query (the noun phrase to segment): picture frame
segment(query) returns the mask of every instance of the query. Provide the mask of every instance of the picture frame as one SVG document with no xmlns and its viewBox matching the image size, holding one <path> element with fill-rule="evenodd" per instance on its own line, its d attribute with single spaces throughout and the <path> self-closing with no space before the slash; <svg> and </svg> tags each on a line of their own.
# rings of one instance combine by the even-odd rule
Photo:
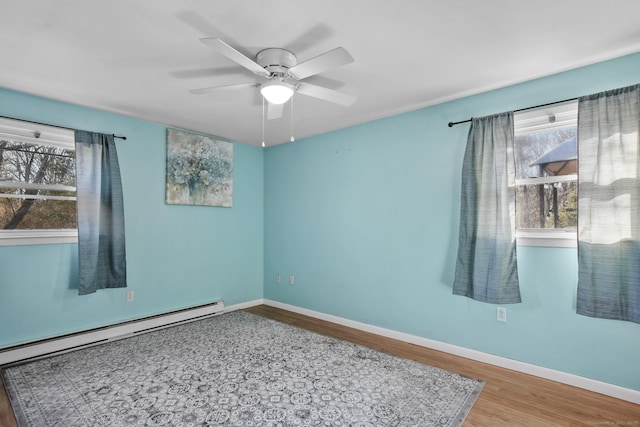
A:
<svg viewBox="0 0 640 427">
<path fill-rule="evenodd" d="M 232 207 L 233 203 L 233 143 L 221 140 L 211 136 L 204 135 L 167 128 L 166 204 Z"/>
</svg>

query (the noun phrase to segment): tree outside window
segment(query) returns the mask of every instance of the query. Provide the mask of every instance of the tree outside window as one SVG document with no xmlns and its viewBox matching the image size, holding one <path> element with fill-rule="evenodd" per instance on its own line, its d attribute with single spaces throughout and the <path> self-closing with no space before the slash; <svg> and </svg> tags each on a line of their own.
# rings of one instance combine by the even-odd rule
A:
<svg viewBox="0 0 640 427">
<path fill-rule="evenodd" d="M 514 116 L 515 138 L 514 145 L 516 164 L 516 228 L 520 231 L 520 235 L 529 231 L 534 232 L 538 236 L 545 236 L 539 233 L 565 231 L 575 233 L 577 225 L 577 175 L 578 171 L 577 146 L 577 106 L 575 102 L 560 106 L 533 111 Z"/>
<path fill-rule="evenodd" d="M 21 122 L 9 120 L 11 125 L 0 123 L 0 233 L 4 230 L 31 230 L 76 229 L 75 152 L 73 144 L 63 143 L 55 138 L 49 139 L 38 131 L 32 132 L 32 136 L 28 136 L 15 124 Z M 15 135 L 10 134 L 15 129 Z"/>
</svg>

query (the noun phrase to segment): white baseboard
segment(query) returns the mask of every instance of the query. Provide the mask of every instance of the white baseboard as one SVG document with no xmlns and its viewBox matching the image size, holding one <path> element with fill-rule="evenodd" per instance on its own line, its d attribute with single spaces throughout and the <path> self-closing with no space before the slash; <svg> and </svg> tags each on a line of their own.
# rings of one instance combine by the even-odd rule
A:
<svg viewBox="0 0 640 427">
<path fill-rule="evenodd" d="M 40 358 L 106 342 L 126 338 L 141 333 L 147 332 L 220 314 L 228 310 L 221 299 L 219 300 L 197 306 L 130 321 L 95 329 L 19 345 L 0 350 L 0 366 L 2 365 Z"/>
<path fill-rule="evenodd" d="M 188 322 L 219 314 L 243 309 L 258 305 L 264 304 L 264 299 L 258 299 L 225 307 L 222 300 L 191 308 L 135 320 L 92 330 L 75 333 L 60 337 L 54 337 L 32 343 L 27 343 L 0 350 L 0 365 L 4 365 L 52 355 L 106 342 L 124 338 L 140 333 Z"/>
<path fill-rule="evenodd" d="M 227 306 L 226 305 L 224 310 L 225 312 L 229 312 L 243 309 L 256 306 L 265 304 L 265 300 L 263 299 L 257 299 L 255 300 Z"/>
<path fill-rule="evenodd" d="M 548 368 L 543 367 L 458 346 L 396 331 L 355 321 L 271 300 L 265 299 L 263 304 L 308 316 L 371 333 L 395 339 L 477 361 L 523 373 L 577 387 L 634 403 L 640 404 L 640 391 L 635 390 Z"/>
</svg>

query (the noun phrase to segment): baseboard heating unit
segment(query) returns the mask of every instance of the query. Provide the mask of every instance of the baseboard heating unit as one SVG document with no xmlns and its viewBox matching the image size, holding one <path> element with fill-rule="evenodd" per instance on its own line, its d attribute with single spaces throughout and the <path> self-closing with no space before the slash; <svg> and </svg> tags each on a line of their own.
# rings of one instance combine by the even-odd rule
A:
<svg viewBox="0 0 640 427">
<path fill-rule="evenodd" d="M 220 300 L 209 303 L 134 320 L 94 329 L 18 345 L 0 349 L 0 365 L 9 364 L 65 352 L 106 342 L 129 337 L 138 334 L 152 331 L 224 313 L 224 302 Z"/>
</svg>

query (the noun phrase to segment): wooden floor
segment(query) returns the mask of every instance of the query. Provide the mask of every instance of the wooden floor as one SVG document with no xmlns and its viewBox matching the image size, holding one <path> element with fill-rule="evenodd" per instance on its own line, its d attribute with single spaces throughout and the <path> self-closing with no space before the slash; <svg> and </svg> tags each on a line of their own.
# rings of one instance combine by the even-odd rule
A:
<svg viewBox="0 0 640 427">
<path fill-rule="evenodd" d="M 640 427 L 640 405 L 638 405 L 551 381 L 459 357 L 407 343 L 267 306 L 258 306 L 245 310 L 250 312 L 327 335 L 342 339 L 402 357 L 483 380 L 487 383 L 462 426 L 469 427 L 533 426 L 538 427 L 567 426 L 590 426 L 594 427 L 621 426 Z"/>
<path fill-rule="evenodd" d="M 0 427 L 16 427 L 17 425 L 10 406 L 8 400 L 5 390 L 4 385 L 0 377 Z"/>
<path fill-rule="evenodd" d="M 479 426 L 483 427 L 520 426 L 550 427 L 555 426 L 615 426 L 640 427 L 640 405 L 634 404 L 580 389 L 535 377 L 399 341 L 267 306 L 256 306 L 246 311 L 310 330 L 342 339 L 402 357 L 483 380 L 487 383 L 464 423 L 465 427 Z M 4 388 L 0 386 L 0 427 L 17 427 Z"/>
</svg>

